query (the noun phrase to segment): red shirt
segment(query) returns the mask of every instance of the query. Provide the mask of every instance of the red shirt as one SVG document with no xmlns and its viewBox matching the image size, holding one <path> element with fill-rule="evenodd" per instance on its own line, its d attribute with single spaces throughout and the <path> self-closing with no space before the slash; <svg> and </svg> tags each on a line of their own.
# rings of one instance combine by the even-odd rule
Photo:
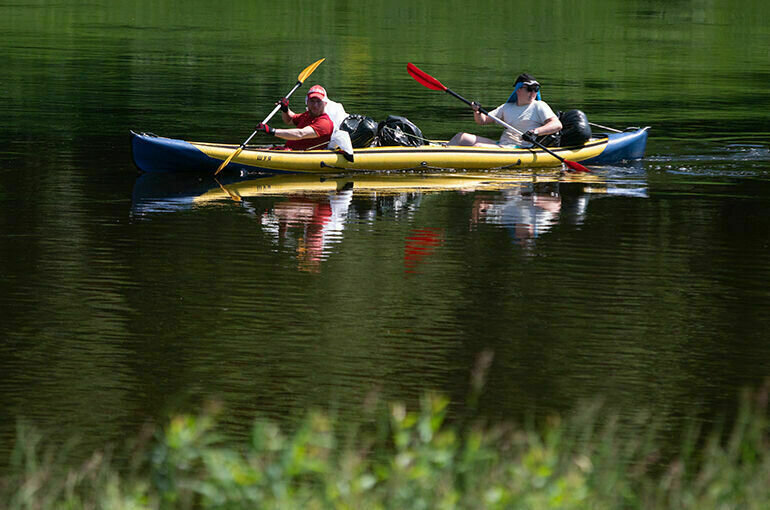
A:
<svg viewBox="0 0 770 510">
<path fill-rule="evenodd" d="M 299 128 L 303 128 L 307 126 L 311 126 L 318 136 L 317 138 L 311 138 L 296 140 L 287 140 L 285 144 L 288 149 L 295 150 L 307 150 L 311 148 L 325 149 L 330 140 L 334 127 L 331 118 L 325 113 L 317 117 L 312 117 L 310 111 L 295 115 L 292 119 L 292 123 Z"/>
</svg>

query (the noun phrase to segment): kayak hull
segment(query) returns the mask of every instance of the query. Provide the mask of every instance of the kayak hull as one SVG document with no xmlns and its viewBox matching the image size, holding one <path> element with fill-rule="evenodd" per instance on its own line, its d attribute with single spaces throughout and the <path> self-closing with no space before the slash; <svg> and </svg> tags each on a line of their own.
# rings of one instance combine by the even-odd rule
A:
<svg viewBox="0 0 770 510">
<path fill-rule="evenodd" d="M 602 153 L 597 156 L 584 160 L 581 164 L 596 165 L 608 165 L 641 159 L 644 157 L 648 136 L 649 127 L 643 127 L 645 128 L 629 130 L 619 133 L 613 133 L 608 136 L 608 143 Z"/>
<path fill-rule="evenodd" d="M 361 171 L 393 171 L 397 170 L 451 168 L 472 170 L 493 169 L 559 167 L 562 162 L 542 149 L 460 147 L 432 144 L 418 147 L 380 147 L 356 149 L 352 162 L 346 159 L 342 153 L 330 150 L 287 151 L 248 146 L 228 164 L 228 169 L 276 173 L 302 173 L 319 174 L 334 171 L 356 172 Z M 131 131 L 132 152 L 135 165 L 144 173 L 212 172 L 239 147 L 234 145 L 184 141 Z M 630 137 L 621 138 L 611 135 L 594 139 L 581 146 L 552 148 L 551 151 L 568 160 L 589 162 L 598 158 L 611 163 L 614 156 L 605 149 L 613 146 L 624 154 L 639 153 L 638 148 L 628 149 Z M 646 144 L 646 130 L 643 139 Z M 619 161 L 626 158 L 614 158 Z"/>
</svg>

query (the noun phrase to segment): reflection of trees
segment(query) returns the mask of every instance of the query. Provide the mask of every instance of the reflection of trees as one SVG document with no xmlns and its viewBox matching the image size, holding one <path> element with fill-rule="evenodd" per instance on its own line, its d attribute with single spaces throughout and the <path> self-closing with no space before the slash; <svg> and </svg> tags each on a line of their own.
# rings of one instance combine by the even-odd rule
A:
<svg viewBox="0 0 770 510">
<path fill-rule="evenodd" d="M 131 232 L 84 226 L 74 243 L 38 242 L 35 260 L 58 259 L 36 276 L 34 290 L 71 322 L 42 320 L 47 311 L 30 312 L 10 323 L 13 337 L 40 340 L 13 344 L 15 357 L 46 363 L 48 351 L 57 353 L 45 372 L 50 382 L 16 390 L 15 406 L 44 415 L 45 402 L 90 402 L 99 414 L 119 406 L 117 423 L 98 424 L 110 438 L 132 421 L 212 395 L 224 399 L 232 428 L 245 428 L 256 410 L 283 419 L 314 405 L 337 404 L 339 415 L 358 420 L 363 392 L 378 385 L 386 398 L 413 398 L 429 387 L 450 393 L 459 409 L 467 394 L 468 373 L 478 352 L 486 348 L 496 353 L 479 409 L 483 415 L 506 418 L 534 411 L 568 410 L 587 395 L 605 396 L 624 409 L 652 406 L 665 419 L 675 419 L 683 405 L 710 391 L 748 381 L 760 372 L 756 361 L 724 354 L 722 332 L 736 326 L 743 332 L 745 352 L 753 352 L 768 324 L 755 305 L 767 297 L 762 286 L 743 286 L 742 272 L 765 255 L 746 236 L 760 237 L 769 230 L 760 208 L 740 203 L 724 209 L 693 206 L 691 201 L 615 198 L 589 201 L 581 186 L 560 185 L 443 193 L 354 194 L 335 222 L 333 200 L 344 198 L 344 193 L 301 194 L 246 198 L 244 207 L 229 203 L 157 215 L 130 225 Z M 507 233 L 527 216 L 505 210 L 521 203 L 547 218 L 525 251 Z M 320 273 L 301 272 L 275 244 L 296 254 L 298 238 L 320 249 Z M 422 237 L 430 252 L 405 279 L 405 259 L 410 239 Z M 51 290 L 75 287 L 72 300 Z M 742 238 L 740 257 L 726 247 Z M 49 220 L 51 240 L 63 237 Z M 72 421 L 87 430 L 83 414 Z M 727 326 L 738 315 L 741 324 Z"/>
<path fill-rule="evenodd" d="M 472 251 L 466 287 L 457 292 L 473 300 L 475 315 L 459 304 L 457 313 L 469 331 L 485 323 L 482 341 L 467 341 L 456 357 L 469 361 L 482 345 L 496 352 L 488 393 L 482 398 L 485 412 L 498 416 L 510 415 L 512 410 L 564 410 L 595 395 L 630 416 L 638 409 L 652 409 L 673 431 L 692 413 L 713 416 L 714 406 L 734 404 L 736 388 L 762 379 L 761 364 L 749 361 L 741 352 L 757 352 L 755 348 L 735 349 L 732 339 L 725 345 L 725 331 L 741 328 L 741 344 L 756 342 L 767 332 L 768 322 L 756 315 L 757 286 L 747 286 L 731 246 L 733 238 L 745 240 L 732 225 L 748 225 L 734 218 L 747 218 L 747 210 L 732 215 L 718 209 L 694 207 L 690 200 L 657 201 L 620 199 L 593 201 L 579 231 L 559 227 L 560 236 L 538 244 L 537 257 L 524 259 L 512 251 L 504 265 L 481 249 Z M 750 251 L 740 258 L 743 263 L 761 257 L 754 242 Z M 458 387 L 457 399 L 466 392 Z M 761 230 L 768 231 L 766 219 Z M 696 409 L 701 401 L 706 407 Z"/>
</svg>

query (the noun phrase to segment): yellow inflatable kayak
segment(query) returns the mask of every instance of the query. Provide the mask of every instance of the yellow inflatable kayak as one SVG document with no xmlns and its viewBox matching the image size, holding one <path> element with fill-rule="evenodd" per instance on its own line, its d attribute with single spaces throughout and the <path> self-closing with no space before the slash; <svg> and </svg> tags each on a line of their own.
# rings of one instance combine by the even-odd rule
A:
<svg viewBox="0 0 770 510">
<path fill-rule="evenodd" d="M 299 151 L 271 150 L 265 147 L 248 146 L 230 162 L 227 168 L 241 170 L 277 173 L 327 174 L 331 171 L 355 172 L 360 171 L 388 171 L 418 169 L 464 169 L 468 170 L 560 167 L 562 162 L 545 151 L 535 148 L 487 148 L 448 146 L 438 143 L 416 147 L 379 147 L 356 149 L 352 162 L 345 158 L 342 153 L 327 149 L 321 150 Z M 141 171 L 154 173 L 201 172 L 212 172 L 239 147 L 238 145 L 195 142 L 167 138 L 131 131 L 132 151 L 135 164 Z M 583 161 L 597 157 L 604 152 L 609 142 L 608 136 L 594 139 L 579 147 L 559 147 L 550 149 L 562 158 L 573 161 Z"/>
</svg>

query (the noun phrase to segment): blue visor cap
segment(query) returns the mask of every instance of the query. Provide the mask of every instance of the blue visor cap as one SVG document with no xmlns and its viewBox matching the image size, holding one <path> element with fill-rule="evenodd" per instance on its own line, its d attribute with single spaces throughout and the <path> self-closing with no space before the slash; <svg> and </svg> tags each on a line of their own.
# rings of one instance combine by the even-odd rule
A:
<svg viewBox="0 0 770 510">
<path fill-rule="evenodd" d="M 517 101 L 517 97 L 516 95 L 518 90 L 526 84 L 522 82 L 518 82 L 520 83 L 517 83 L 512 93 L 506 102 L 511 103 L 516 103 Z M 536 99 L 538 100 L 542 100 L 540 90 L 538 90 Z M 535 82 L 536 83 L 539 85 L 539 83 Z M 527 83 L 530 84 L 532 83 Z"/>
</svg>

